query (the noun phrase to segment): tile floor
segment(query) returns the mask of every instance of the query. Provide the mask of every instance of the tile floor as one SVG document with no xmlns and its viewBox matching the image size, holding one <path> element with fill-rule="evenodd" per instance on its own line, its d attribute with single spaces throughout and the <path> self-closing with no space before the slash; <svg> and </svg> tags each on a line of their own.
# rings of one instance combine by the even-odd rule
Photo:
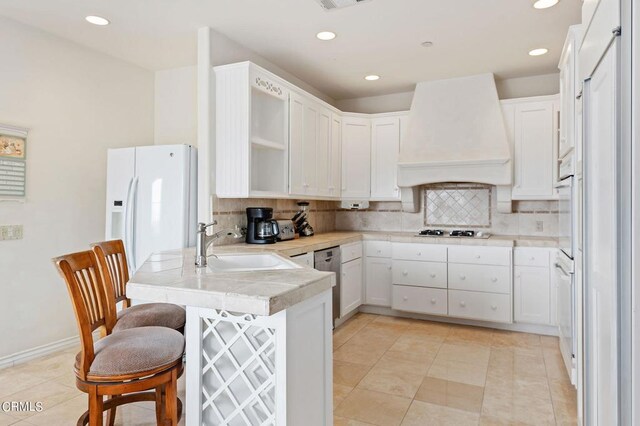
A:
<svg viewBox="0 0 640 426">
<path fill-rule="evenodd" d="M 558 338 L 363 314 L 358 314 L 334 332 L 334 425 L 364 426 L 369 425 L 506 425 L 510 424 L 549 425 L 575 425 L 576 394 L 569 382 L 559 353 Z M 86 396 L 76 389 L 72 369 L 74 350 L 67 350 L 27 363 L 0 371 L 0 401 L 43 401 L 45 409 L 39 413 L 0 413 L 0 426 L 17 425 L 67 426 L 74 424 L 87 406 Z M 152 403 L 144 402 L 119 408 L 116 425 L 155 425 L 155 416 Z M 184 400 L 184 375 L 179 384 L 179 395 Z"/>
</svg>

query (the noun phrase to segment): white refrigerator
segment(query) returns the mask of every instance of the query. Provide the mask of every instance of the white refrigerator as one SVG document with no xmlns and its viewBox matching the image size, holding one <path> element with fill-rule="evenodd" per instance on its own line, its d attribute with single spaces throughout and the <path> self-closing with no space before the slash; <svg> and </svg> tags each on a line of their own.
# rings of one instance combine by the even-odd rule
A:
<svg viewBox="0 0 640 426">
<path fill-rule="evenodd" d="M 161 145 L 114 149 L 108 149 L 106 217 L 106 240 L 123 239 L 131 274 L 133 274 L 152 253 L 167 250 L 179 249 L 195 245 L 197 197 L 197 166 L 196 149 L 189 145 Z"/>
</svg>

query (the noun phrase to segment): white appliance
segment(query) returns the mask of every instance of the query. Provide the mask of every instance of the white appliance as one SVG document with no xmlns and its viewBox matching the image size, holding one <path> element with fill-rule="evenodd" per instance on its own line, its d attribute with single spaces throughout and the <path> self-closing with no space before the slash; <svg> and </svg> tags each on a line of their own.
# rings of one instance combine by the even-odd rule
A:
<svg viewBox="0 0 640 426">
<path fill-rule="evenodd" d="M 154 252 L 183 248 L 195 245 L 196 223 L 197 170 L 196 149 L 188 145 L 166 145 L 162 146 L 146 146 L 108 150 L 107 183 L 106 239 L 123 239 L 131 275 Z"/>
<path fill-rule="evenodd" d="M 559 174 L 560 180 L 556 186 L 559 196 L 559 244 L 560 248 L 558 252 L 555 265 L 556 269 L 557 291 L 557 316 L 559 332 L 561 354 L 572 384 L 577 385 L 577 352 L 578 348 L 577 335 L 577 309 L 574 252 L 576 248 L 577 234 L 577 220 L 575 206 L 576 193 L 574 182 L 574 153 L 572 152 L 563 159 L 560 164 Z"/>
</svg>

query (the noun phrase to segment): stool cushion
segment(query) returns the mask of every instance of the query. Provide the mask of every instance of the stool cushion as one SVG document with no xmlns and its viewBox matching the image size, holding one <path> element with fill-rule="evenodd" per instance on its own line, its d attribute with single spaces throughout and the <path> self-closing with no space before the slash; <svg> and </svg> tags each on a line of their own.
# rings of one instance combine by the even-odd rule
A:
<svg viewBox="0 0 640 426">
<path fill-rule="evenodd" d="M 182 358 L 185 346 L 184 336 L 178 331 L 164 327 L 140 327 L 128 330 L 123 330 L 117 333 L 113 333 L 95 342 L 94 348 L 95 357 L 90 367 L 88 376 L 110 377 L 128 375 L 153 370 L 173 363 Z M 82 352 L 76 355 L 76 369 L 79 369 Z"/>
<path fill-rule="evenodd" d="M 167 327 L 176 330 L 181 329 L 185 326 L 186 316 L 185 309 L 177 305 L 166 303 L 150 303 L 131 306 L 118 312 L 117 321 L 113 329 L 114 332 L 138 327 L 153 326 Z"/>
</svg>

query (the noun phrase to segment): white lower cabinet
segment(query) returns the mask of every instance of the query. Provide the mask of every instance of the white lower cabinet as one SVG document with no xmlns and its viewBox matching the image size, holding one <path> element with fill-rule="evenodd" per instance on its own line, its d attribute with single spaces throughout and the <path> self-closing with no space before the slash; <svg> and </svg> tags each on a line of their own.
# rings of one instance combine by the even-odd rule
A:
<svg viewBox="0 0 640 426">
<path fill-rule="evenodd" d="M 551 277 L 552 273 L 549 260 L 551 255 L 550 250 L 533 248 L 516 248 L 514 252 L 514 321 L 521 323 L 551 325 L 555 324 L 555 289 Z"/>
<path fill-rule="evenodd" d="M 356 243 L 345 244 L 340 247 L 342 260 L 341 269 L 340 292 L 340 317 L 347 315 L 359 307 L 363 302 L 363 267 L 362 256 L 363 250 L 361 241 Z"/>
<path fill-rule="evenodd" d="M 398 285 L 393 285 L 392 308 L 396 310 L 418 313 L 438 315 L 447 315 L 447 290 L 421 287 L 417 287 Z"/>
<path fill-rule="evenodd" d="M 511 323 L 512 319 L 511 304 L 511 294 L 503 294 L 487 293 L 471 291 L 448 290 L 448 306 L 449 316 L 487 321 Z"/>
<path fill-rule="evenodd" d="M 392 264 L 390 258 L 367 257 L 365 261 L 365 303 L 371 305 L 391 307 L 391 300 Z"/>
</svg>

